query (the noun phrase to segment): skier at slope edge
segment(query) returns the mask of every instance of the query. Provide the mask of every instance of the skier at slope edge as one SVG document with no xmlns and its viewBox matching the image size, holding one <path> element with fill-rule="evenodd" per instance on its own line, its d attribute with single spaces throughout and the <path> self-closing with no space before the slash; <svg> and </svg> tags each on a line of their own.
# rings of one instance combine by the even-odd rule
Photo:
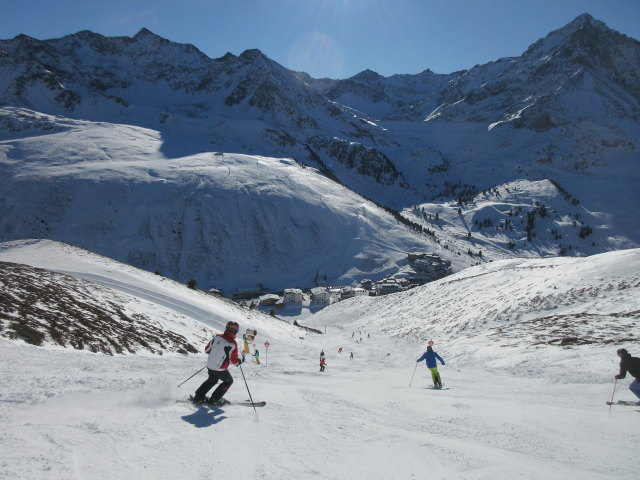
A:
<svg viewBox="0 0 640 480">
<path fill-rule="evenodd" d="M 442 384 L 439 372 L 438 372 L 436 359 L 440 361 L 443 366 L 445 363 L 441 357 L 433 350 L 432 346 L 434 342 L 429 340 L 427 349 L 424 353 L 416 362 L 419 362 L 426 359 L 426 367 L 430 370 L 432 378 L 433 383 L 436 388 L 442 388 Z"/>
<path fill-rule="evenodd" d="M 625 348 L 619 348 L 617 353 L 621 360 L 620 363 L 620 373 L 615 376 L 616 379 L 624 379 L 627 372 L 636 379 L 629 384 L 629 389 L 640 399 L 640 358 L 634 357 L 631 356 Z M 640 401 L 636 402 L 640 406 Z"/>
<path fill-rule="evenodd" d="M 227 369 L 231 363 L 237 366 L 243 362 L 238 358 L 238 346 L 235 339 L 239 326 L 237 322 L 229 321 L 226 325 L 225 332 L 221 334 L 216 334 L 206 347 L 205 352 L 209 354 L 207 362 L 208 377 L 196 391 L 192 399 L 196 402 L 207 402 L 206 393 L 219 381 L 223 382 L 215 389 L 208 402 L 209 404 L 225 404 L 223 397 L 234 382 L 233 378 Z"/>
</svg>

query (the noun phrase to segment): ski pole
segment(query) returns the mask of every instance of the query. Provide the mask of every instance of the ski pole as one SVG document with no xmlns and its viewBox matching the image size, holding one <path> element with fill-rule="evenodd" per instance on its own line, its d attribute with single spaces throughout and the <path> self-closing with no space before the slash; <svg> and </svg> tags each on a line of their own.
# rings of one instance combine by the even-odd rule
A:
<svg viewBox="0 0 640 480">
<path fill-rule="evenodd" d="M 206 364 L 205 367 L 202 368 L 195 373 L 187 379 L 178 385 L 178 387 L 179 387 L 185 383 L 199 373 L 206 368 Z"/>
<path fill-rule="evenodd" d="M 611 400 L 609 406 L 609 412 L 611 412 L 612 404 L 613 406 L 613 401 L 617 384 L 617 379 L 616 377 L 613 390 Z"/>
<path fill-rule="evenodd" d="M 410 387 L 412 384 L 412 383 L 415 373 L 416 370 L 418 365 L 418 362 L 416 362 L 414 369 L 409 385 Z"/>
<path fill-rule="evenodd" d="M 250 392 L 241 364 L 240 362 L 238 365 L 240 368 L 243 378 L 245 384 L 247 389 L 250 400 L 256 414 L 257 416 L 257 411 Z"/>
</svg>

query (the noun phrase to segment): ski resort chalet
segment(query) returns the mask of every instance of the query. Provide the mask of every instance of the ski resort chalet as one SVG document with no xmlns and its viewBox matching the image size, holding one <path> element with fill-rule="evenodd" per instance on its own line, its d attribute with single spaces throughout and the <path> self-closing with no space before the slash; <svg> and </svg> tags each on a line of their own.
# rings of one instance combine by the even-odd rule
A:
<svg viewBox="0 0 640 480">
<path fill-rule="evenodd" d="M 450 274 L 451 272 L 451 261 L 442 259 L 439 255 L 427 253 L 418 253 L 414 254 L 410 254 L 406 257 L 409 263 L 416 275 L 409 279 L 414 283 L 412 280 L 421 280 L 416 283 L 424 283 L 438 279 Z"/>
<path fill-rule="evenodd" d="M 304 297 L 303 293 L 301 289 L 294 288 L 284 289 L 283 299 L 283 303 L 301 303 L 304 301 Z"/>
<path fill-rule="evenodd" d="M 315 287 L 310 290 L 311 302 L 316 303 L 325 304 L 329 304 L 333 303 L 338 300 L 333 292 L 329 288 L 325 287 Z"/>
<path fill-rule="evenodd" d="M 271 306 L 276 305 L 282 302 L 282 300 L 279 295 L 275 294 L 267 294 L 259 297 L 259 305 L 262 306 Z"/>
</svg>

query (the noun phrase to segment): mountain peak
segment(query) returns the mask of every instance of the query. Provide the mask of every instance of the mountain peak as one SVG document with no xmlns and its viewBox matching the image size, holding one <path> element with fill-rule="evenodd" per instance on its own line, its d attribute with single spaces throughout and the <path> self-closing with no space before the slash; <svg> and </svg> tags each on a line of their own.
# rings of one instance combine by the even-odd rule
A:
<svg viewBox="0 0 640 480">
<path fill-rule="evenodd" d="M 590 14 L 584 13 L 575 18 L 575 19 L 559 30 L 568 33 L 566 34 L 571 34 L 586 28 L 589 29 L 593 29 L 597 31 L 612 31 L 607 25 L 591 16 Z"/>
<path fill-rule="evenodd" d="M 575 18 L 570 24 L 579 24 L 581 25 L 586 23 L 593 22 L 595 19 L 588 13 L 583 13 Z"/>
<path fill-rule="evenodd" d="M 377 80 L 380 76 L 378 73 L 368 69 L 365 70 L 357 74 L 353 77 L 353 79 L 364 80 Z"/>
<path fill-rule="evenodd" d="M 525 56 L 532 55 L 537 56 L 542 54 L 545 55 L 552 51 L 562 47 L 567 55 L 575 55 L 586 47 L 589 49 L 596 47 L 600 50 L 612 39 L 616 37 L 622 37 L 622 35 L 609 28 L 606 24 L 596 19 L 587 13 L 583 13 L 564 26 L 551 32 L 545 37 L 532 44 L 524 55 Z"/>
<path fill-rule="evenodd" d="M 137 40 L 146 39 L 144 38 L 155 39 L 163 39 L 163 38 L 150 31 L 150 30 L 144 27 L 140 30 L 139 30 L 133 38 Z"/>
<path fill-rule="evenodd" d="M 240 58 L 248 60 L 254 60 L 258 58 L 268 58 L 258 49 L 249 49 L 247 50 L 246 50 L 240 54 Z"/>
</svg>

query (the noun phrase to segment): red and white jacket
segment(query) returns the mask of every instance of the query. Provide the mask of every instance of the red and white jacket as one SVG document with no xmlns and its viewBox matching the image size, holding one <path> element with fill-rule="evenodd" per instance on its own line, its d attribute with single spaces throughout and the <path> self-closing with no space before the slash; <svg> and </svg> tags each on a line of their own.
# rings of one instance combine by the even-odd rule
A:
<svg viewBox="0 0 640 480">
<path fill-rule="evenodd" d="M 222 334 L 216 334 L 206 347 L 205 352 L 209 354 L 207 363 L 207 367 L 212 370 L 221 371 L 228 369 L 230 363 L 236 365 L 239 363 L 238 354 L 238 347 L 235 339 L 235 335 L 226 331 Z"/>
</svg>

